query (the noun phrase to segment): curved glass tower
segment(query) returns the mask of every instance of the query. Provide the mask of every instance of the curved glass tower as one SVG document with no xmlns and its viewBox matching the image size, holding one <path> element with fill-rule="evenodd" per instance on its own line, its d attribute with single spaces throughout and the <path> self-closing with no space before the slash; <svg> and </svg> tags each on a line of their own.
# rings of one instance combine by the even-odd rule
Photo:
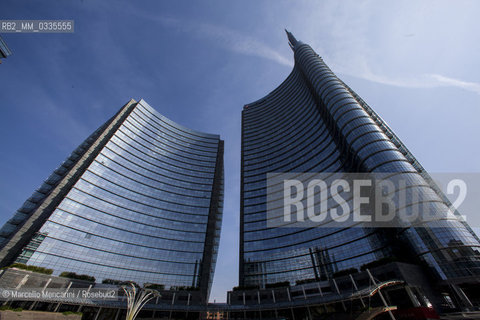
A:
<svg viewBox="0 0 480 320">
<path fill-rule="evenodd" d="M 132 100 L 82 144 L 46 181 L 3 227 L 0 233 L 3 240 L 0 259 L 4 267 L 14 262 L 54 269 L 54 276 L 64 271 L 96 277 L 97 282 L 107 279 L 156 284 L 169 288 L 187 287 L 201 290 L 206 300 L 213 277 L 221 227 L 223 195 L 223 141 L 216 135 L 194 131 L 177 124 L 158 113 L 143 100 L 137 103 Z"/>
<path fill-rule="evenodd" d="M 471 279 L 466 281 L 477 282 L 480 276 L 480 242 L 467 224 L 456 219 L 436 221 L 397 229 L 359 228 L 268 228 L 267 223 L 267 173 L 298 172 L 350 172 L 406 174 L 413 187 L 422 190 L 423 200 L 438 212 L 446 212 L 449 202 L 431 181 L 430 177 L 407 149 L 378 115 L 359 97 L 333 73 L 311 47 L 297 40 L 287 32 L 295 60 L 295 65 L 291 73 L 281 85 L 265 97 L 245 106 L 242 113 L 242 159 L 241 178 L 240 287 L 258 286 L 264 289 L 266 285 L 288 281 L 293 285 L 297 281 L 316 279 L 318 281 L 331 279 L 337 272 L 355 269 L 382 258 L 401 257 L 402 261 L 409 261 L 429 266 L 439 280 L 454 283 L 458 279 Z"/>
</svg>

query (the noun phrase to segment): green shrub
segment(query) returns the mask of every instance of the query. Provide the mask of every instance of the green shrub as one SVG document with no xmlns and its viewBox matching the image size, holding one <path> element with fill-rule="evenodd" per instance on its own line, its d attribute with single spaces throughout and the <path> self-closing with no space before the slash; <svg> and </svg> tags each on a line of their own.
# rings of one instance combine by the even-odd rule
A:
<svg viewBox="0 0 480 320">
<path fill-rule="evenodd" d="M 126 282 L 118 280 L 112 279 L 103 279 L 102 282 L 103 284 L 118 285 L 122 285 L 126 283 Z"/>
<path fill-rule="evenodd" d="M 50 275 L 54 272 L 52 271 L 54 270 L 36 266 L 17 263 L 15 263 L 6 268 L 16 268 L 34 272 L 41 273 L 45 274 Z"/>
<path fill-rule="evenodd" d="M 81 274 L 82 275 L 77 274 L 74 272 L 62 272 L 60 275 L 60 277 L 64 277 L 72 279 L 82 280 L 86 281 L 95 282 L 95 277 L 87 275 Z"/>
<path fill-rule="evenodd" d="M 64 315 L 68 315 L 66 316 L 71 315 L 84 315 L 82 314 L 84 313 L 80 312 L 66 311 L 61 313 Z"/>
<path fill-rule="evenodd" d="M 127 281 L 111 279 L 103 279 L 102 282 L 104 284 L 114 285 L 121 286 L 130 286 L 130 284 L 132 284 L 136 287 L 140 287 L 136 282 L 132 281 Z"/>
<path fill-rule="evenodd" d="M 21 308 L 12 308 L 11 306 L 7 305 L 3 305 L 1 306 L 0 307 L 0 311 L 9 311 L 20 312 L 24 310 Z"/>
<path fill-rule="evenodd" d="M 235 286 L 237 287 L 233 287 L 232 291 L 243 291 L 250 290 L 259 289 L 259 286 Z"/>
<path fill-rule="evenodd" d="M 162 284 L 148 283 L 144 285 L 144 288 L 148 289 L 159 290 L 164 290 L 165 286 Z"/>
<path fill-rule="evenodd" d="M 173 286 L 169 288 L 171 289 L 169 290 L 174 291 L 196 291 L 200 289 L 198 287 L 186 286 Z M 149 287 L 149 289 L 155 289 L 150 287 Z"/>
</svg>

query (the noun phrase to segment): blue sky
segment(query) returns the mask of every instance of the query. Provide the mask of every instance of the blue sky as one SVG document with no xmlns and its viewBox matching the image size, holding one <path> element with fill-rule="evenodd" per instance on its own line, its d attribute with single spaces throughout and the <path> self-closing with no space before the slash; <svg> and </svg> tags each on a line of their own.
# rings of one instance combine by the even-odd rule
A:
<svg viewBox="0 0 480 320">
<path fill-rule="evenodd" d="M 131 98 L 145 100 L 168 118 L 193 129 L 220 134 L 225 141 L 226 185 L 225 209 L 221 243 L 211 300 L 224 301 L 227 291 L 237 284 L 238 255 L 240 145 L 241 108 L 265 95 L 281 83 L 291 71 L 294 60 L 283 29 L 287 28 L 300 40 L 311 45 L 332 69 L 384 118 L 424 166 L 430 172 L 479 172 L 480 102 L 480 38 L 479 1 L 473 1 L 234 1 L 92 1 L 28 1 L 2 0 L 0 19 L 75 19 L 75 34 L 2 34 L 14 54 L 0 64 L 0 134 L 3 138 L 0 162 L 0 223 L 4 223 L 23 202 L 78 144 Z"/>
</svg>

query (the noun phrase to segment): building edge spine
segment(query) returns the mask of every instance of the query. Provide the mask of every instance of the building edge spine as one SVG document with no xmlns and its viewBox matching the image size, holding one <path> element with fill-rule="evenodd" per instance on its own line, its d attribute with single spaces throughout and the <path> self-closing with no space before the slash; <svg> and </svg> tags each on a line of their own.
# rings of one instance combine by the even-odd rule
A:
<svg viewBox="0 0 480 320">
<path fill-rule="evenodd" d="M 220 206 L 223 206 L 222 192 L 224 175 L 224 141 L 219 139 L 218 144 L 215 171 L 212 186 L 212 196 L 210 201 L 210 205 L 205 239 L 205 243 L 201 266 L 199 286 L 205 304 L 206 302 L 207 304 L 210 293 L 214 272 L 214 267 L 216 263 L 215 243 L 216 237 L 216 231 L 218 224 L 222 222 L 219 212 Z"/>
<path fill-rule="evenodd" d="M 112 117 L 83 142 L 74 152 L 82 148 L 83 144 L 87 143 L 84 150 L 74 162 L 71 167 L 37 204 L 35 208 L 30 211 L 27 217 L 16 225 L 15 229 L 10 231 L 1 245 L 0 254 L 0 268 L 11 265 L 20 253 L 23 247 L 27 245 L 31 238 L 42 226 L 62 200 L 75 184 L 88 167 L 132 111 L 138 103 L 132 99 Z M 5 230 L 12 219 L 11 219 L 2 227 L 1 232 Z M 96 136 L 95 140 L 89 141 L 92 136 Z M 72 159 L 71 155 L 64 163 Z"/>
</svg>

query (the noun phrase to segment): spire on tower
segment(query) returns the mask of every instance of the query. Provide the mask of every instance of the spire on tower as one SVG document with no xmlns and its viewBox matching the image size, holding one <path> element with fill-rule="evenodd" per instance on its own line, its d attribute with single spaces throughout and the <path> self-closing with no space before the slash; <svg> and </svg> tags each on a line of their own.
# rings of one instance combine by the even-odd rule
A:
<svg viewBox="0 0 480 320">
<path fill-rule="evenodd" d="M 292 33 L 285 29 L 286 34 L 287 32 L 288 41 L 289 39 L 289 44 L 292 49 L 293 51 L 298 42 L 295 37 L 294 37 Z"/>
</svg>

